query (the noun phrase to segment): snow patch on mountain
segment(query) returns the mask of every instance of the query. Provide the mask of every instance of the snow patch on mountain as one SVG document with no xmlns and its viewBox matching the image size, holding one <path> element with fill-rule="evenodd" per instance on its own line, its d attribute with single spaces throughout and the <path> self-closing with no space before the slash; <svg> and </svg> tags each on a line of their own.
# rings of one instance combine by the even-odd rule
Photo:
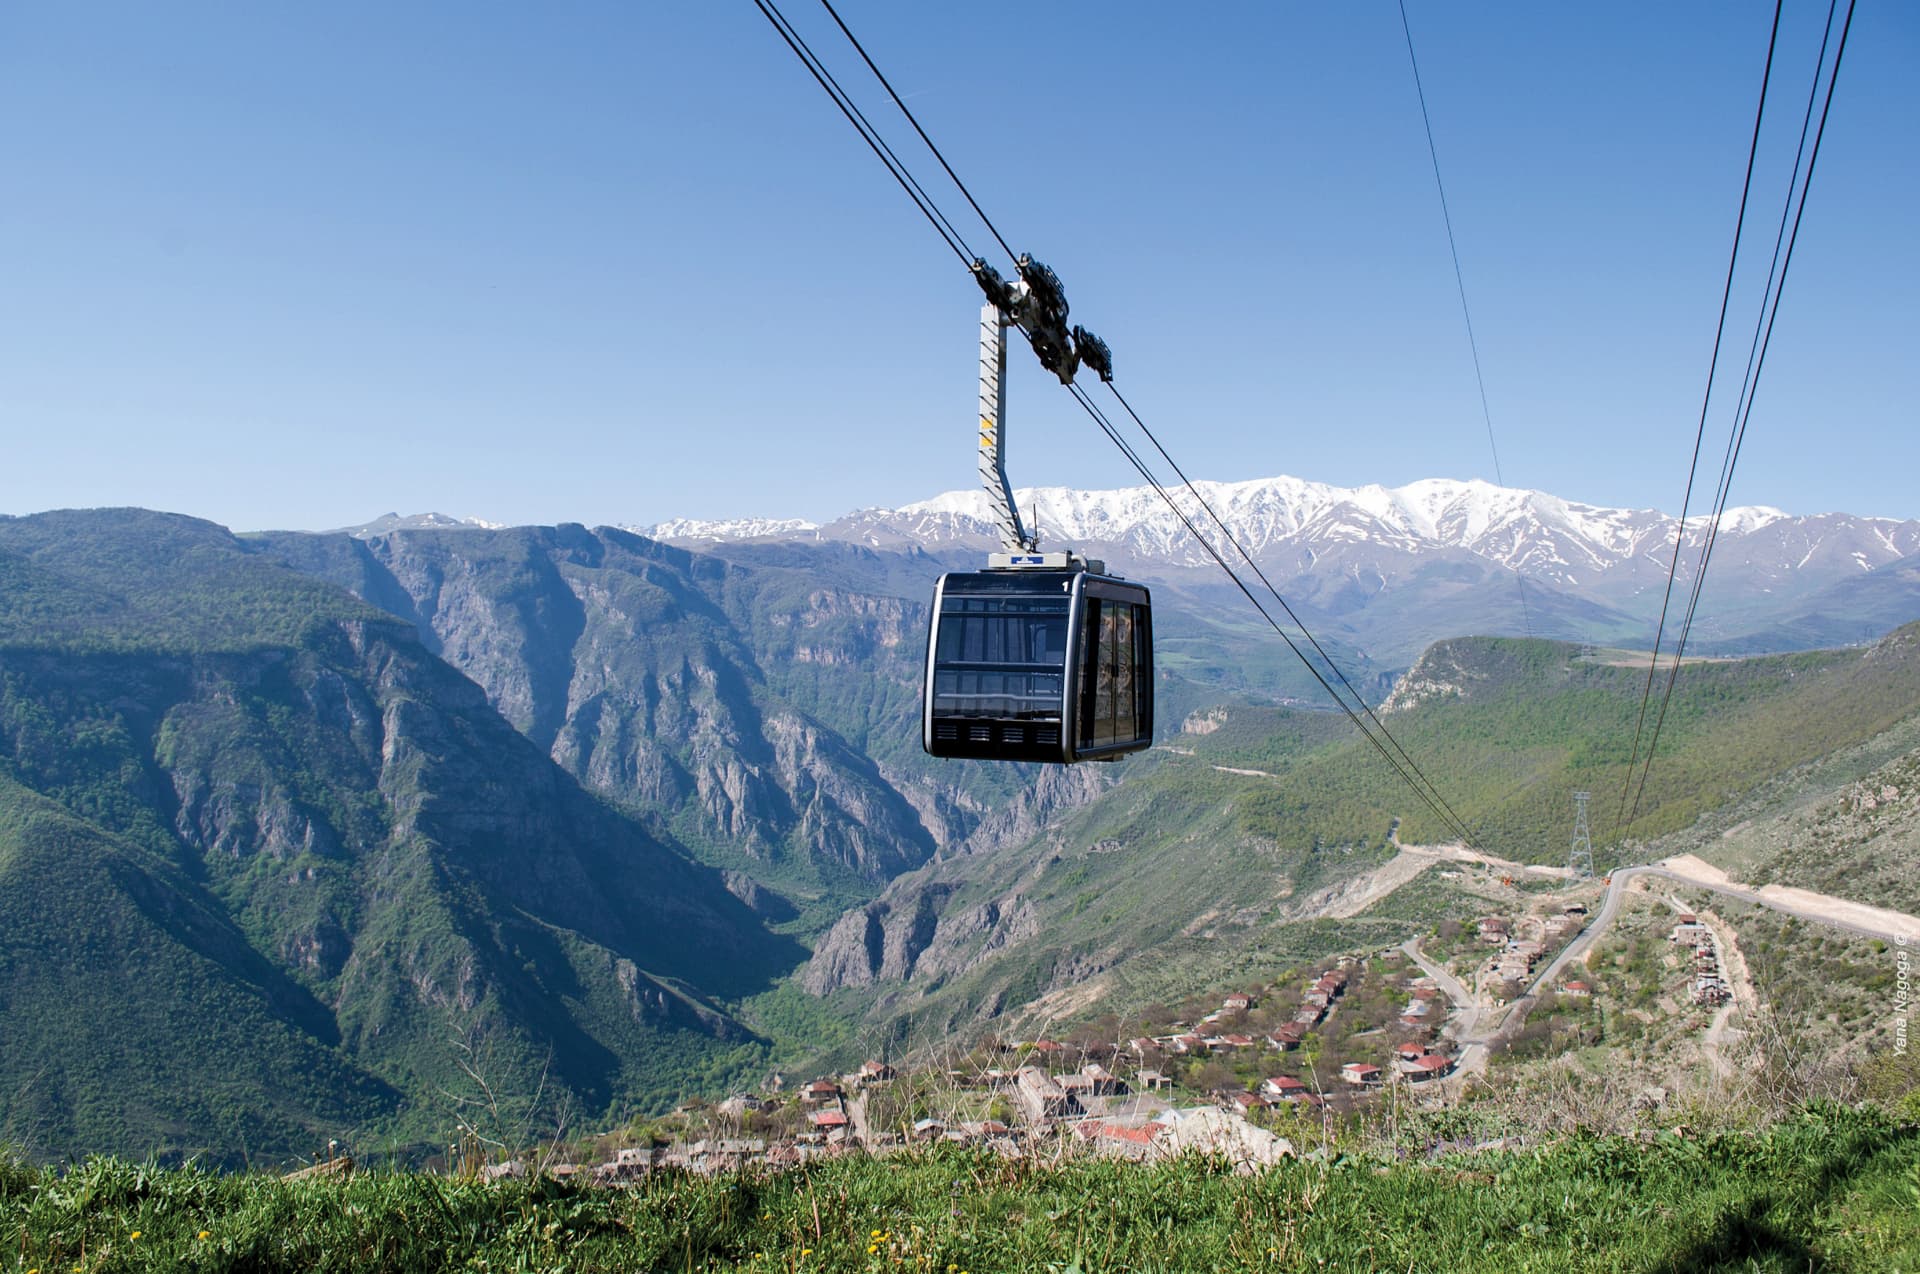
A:
<svg viewBox="0 0 1920 1274">
<path fill-rule="evenodd" d="M 1394 488 L 1375 484 L 1350 489 L 1282 476 L 1236 482 L 1196 481 L 1195 490 L 1256 558 L 1292 564 L 1292 569 L 1361 567 L 1368 578 L 1381 578 L 1396 554 L 1417 558 L 1458 551 L 1572 590 L 1617 580 L 1608 590 L 1628 597 L 1644 592 L 1643 574 L 1665 574 L 1677 530 L 1686 544 L 1683 571 L 1708 533 L 1710 519 L 1700 514 L 1680 521 L 1655 509 L 1631 510 L 1591 505 L 1532 490 L 1502 487 L 1482 480 L 1425 479 Z M 1069 546 L 1144 566 L 1207 568 L 1212 560 L 1156 491 L 1148 487 L 1087 491 L 1055 486 L 1018 490 L 1020 506 L 1045 547 Z M 646 529 L 654 538 L 706 542 L 760 538 L 831 540 L 874 545 L 992 547 L 999 538 L 982 490 L 950 491 L 894 509 L 865 509 L 824 525 L 796 519 L 677 520 Z M 1852 571 L 1920 551 L 1920 523 L 1832 514 L 1801 518 L 1767 506 L 1727 509 L 1719 525 L 1721 552 L 1740 545 L 1728 568 L 1755 572 L 1764 584 L 1815 561 L 1843 562 Z M 1211 531 L 1211 518 L 1192 494 L 1178 489 L 1172 496 L 1195 526 Z"/>
<path fill-rule="evenodd" d="M 621 525 L 619 529 L 661 540 L 688 540 L 733 541 L 766 538 L 800 538 L 819 529 L 818 524 L 801 519 L 741 518 L 728 520 L 673 519 L 650 526 Z"/>
</svg>

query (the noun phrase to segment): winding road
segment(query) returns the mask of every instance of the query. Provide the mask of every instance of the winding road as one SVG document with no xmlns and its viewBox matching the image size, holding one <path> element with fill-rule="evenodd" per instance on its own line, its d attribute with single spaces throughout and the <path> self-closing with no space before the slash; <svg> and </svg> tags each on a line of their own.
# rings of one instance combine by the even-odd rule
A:
<svg viewBox="0 0 1920 1274">
<path fill-rule="evenodd" d="M 1401 947 L 1457 1005 L 1451 1020 L 1461 1050 L 1456 1076 L 1483 1072 L 1491 1046 L 1521 1028 L 1543 990 L 1605 935 L 1616 918 L 1634 879 L 1654 876 L 1723 895 L 1857 935 L 1899 943 L 1920 942 L 1920 918 L 1827 895 L 1778 886 L 1752 887 L 1736 884 L 1700 859 L 1680 858 L 1647 865 L 1623 867 L 1613 871 L 1598 911 L 1488 1030 L 1488 1010 L 1456 978 L 1418 951 L 1418 938 L 1410 939 Z"/>
</svg>

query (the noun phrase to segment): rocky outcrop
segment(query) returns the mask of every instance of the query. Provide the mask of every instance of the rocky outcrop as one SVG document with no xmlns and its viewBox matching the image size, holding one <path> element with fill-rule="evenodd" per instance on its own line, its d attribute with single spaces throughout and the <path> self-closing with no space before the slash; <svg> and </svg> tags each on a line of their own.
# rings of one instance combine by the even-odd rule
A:
<svg viewBox="0 0 1920 1274">
<path fill-rule="evenodd" d="M 732 866 L 754 859 L 762 885 L 805 879 L 875 888 L 941 854 L 972 851 L 1029 835 L 1051 812 L 1098 794 L 1100 781 L 1050 768 L 1013 779 L 982 765 L 941 766 L 919 752 L 917 702 L 925 623 L 923 606 L 883 591 L 895 566 L 858 552 L 799 561 L 724 562 L 614 530 L 564 526 L 505 530 L 393 529 L 358 541 L 345 536 L 272 536 L 265 546 L 293 566 L 334 580 L 416 626 L 424 643 L 473 680 L 496 709 L 579 781 L 623 806 L 646 811 L 680 834 L 692 851 Z"/>
<path fill-rule="evenodd" d="M 831 929 L 800 976 L 802 987 L 822 997 L 842 988 L 943 979 L 962 971 L 976 961 L 1038 935 L 1039 915 L 1031 903 L 1017 895 L 956 909 L 943 907 L 955 886 L 938 883 L 896 891 L 896 895 L 849 912 Z"/>
</svg>

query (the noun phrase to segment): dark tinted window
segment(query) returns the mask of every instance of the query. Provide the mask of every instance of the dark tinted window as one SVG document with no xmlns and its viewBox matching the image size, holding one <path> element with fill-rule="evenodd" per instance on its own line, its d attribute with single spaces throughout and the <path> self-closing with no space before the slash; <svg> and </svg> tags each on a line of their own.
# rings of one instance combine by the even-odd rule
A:
<svg viewBox="0 0 1920 1274">
<path fill-rule="evenodd" d="M 1141 737 L 1149 727 L 1150 670 L 1148 666 L 1148 630 L 1143 607 L 1125 602 L 1089 598 L 1087 603 L 1086 642 L 1079 735 L 1082 745 L 1098 746 L 1129 741 Z"/>
<path fill-rule="evenodd" d="M 937 716 L 1060 719 L 1062 705 L 1069 603 L 1064 593 L 1054 595 L 948 596 L 943 600 L 936 641 L 932 708 Z"/>
</svg>

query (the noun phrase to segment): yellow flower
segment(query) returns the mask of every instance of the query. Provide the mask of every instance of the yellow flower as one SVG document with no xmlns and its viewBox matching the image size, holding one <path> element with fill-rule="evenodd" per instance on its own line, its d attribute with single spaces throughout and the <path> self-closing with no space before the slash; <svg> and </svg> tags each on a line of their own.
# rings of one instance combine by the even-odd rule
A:
<svg viewBox="0 0 1920 1274">
<path fill-rule="evenodd" d="M 868 1254 L 876 1254 L 878 1251 L 878 1246 L 870 1244 L 867 1250 Z"/>
<path fill-rule="evenodd" d="M 129 1238 L 133 1240 L 136 1240 L 142 1237 L 142 1231 L 138 1230 L 135 1230 L 130 1233 Z"/>
<path fill-rule="evenodd" d="M 202 1241 L 208 1240 L 211 1236 L 210 1231 L 206 1230 L 203 1230 L 198 1233 L 198 1239 Z"/>
<path fill-rule="evenodd" d="M 883 1232 L 878 1229 L 870 1230 L 870 1238 L 878 1240 L 883 1237 Z"/>
</svg>

